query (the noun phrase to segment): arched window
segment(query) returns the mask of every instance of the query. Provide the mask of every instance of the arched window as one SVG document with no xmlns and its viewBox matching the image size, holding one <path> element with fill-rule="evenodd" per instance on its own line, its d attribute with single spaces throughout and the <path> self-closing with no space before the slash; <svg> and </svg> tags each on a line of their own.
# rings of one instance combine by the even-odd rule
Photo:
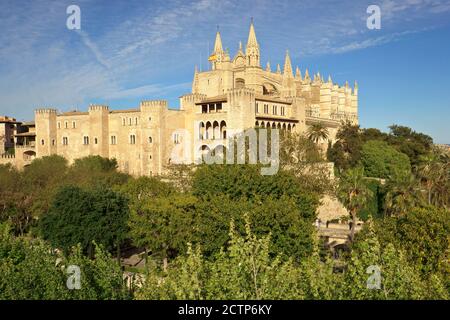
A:
<svg viewBox="0 0 450 320">
<path fill-rule="evenodd" d="M 41 140 L 41 145 L 44 145 L 45 143 L 44 139 Z"/>
<path fill-rule="evenodd" d="M 199 139 L 202 140 L 205 138 L 205 124 L 202 122 L 200 122 L 199 127 Z"/>
<path fill-rule="evenodd" d="M 94 144 L 98 144 L 98 139 L 96 138 L 94 138 Z"/>
<path fill-rule="evenodd" d="M 152 139 L 151 135 L 148 139 L 148 140 L 151 145 L 152 141 Z"/>
<path fill-rule="evenodd" d="M 130 135 L 130 144 L 135 144 L 136 142 L 136 136 L 134 135 Z"/>
<path fill-rule="evenodd" d="M 214 121 L 213 124 L 213 139 L 219 139 L 221 138 L 220 129 L 219 123 L 216 121 Z"/>
<path fill-rule="evenodd" d="M 206 124 L 206 137 L 204 138 L 208 139 L 212 139 L 213 137 L 213 129 L 211 123 L 208 121 Z"/>
<path fill-rule="evenodd" d="M 88 136 L 84 136 L 83 139 L 83 143 L 84 145 L 88 145 L 89 143 L 89 137 Z"/>
<path fill-rule="evenodd" d="M 220 135 L 222 139 L 226 139 L 227 137 L 227 133 L 226 129 L 227 129 L 226 123 L 225 121 L 221 121 L 220 126 Z"/>
</svg>

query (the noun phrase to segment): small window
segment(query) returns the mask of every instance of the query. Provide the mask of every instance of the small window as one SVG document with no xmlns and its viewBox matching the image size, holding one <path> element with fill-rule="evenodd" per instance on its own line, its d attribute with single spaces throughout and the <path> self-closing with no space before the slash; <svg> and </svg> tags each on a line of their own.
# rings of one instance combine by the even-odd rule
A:
<svg viewBox="0 0 450 320">
<path fill-rule="evenodd" d="M 135 125 L 138 125 L 138 118 L 136 116 L 135 121 Z"/>
<path fill-rule="evenodd" d="M 125 126 L 126 124 L 126 119 L 124 118 L 122 118 L 122 125 Z"/>
<path fill-rule="evenodd" d="M 44 139 L 41 140 L 41 145 L 44 145 L 45 143 Z"/>
<path fill-rule="evenodd" d="M 130 144 L 135 144 L 136 142 L 136 136 L 134 135 L 130 135 Z"/>
<path fill-rule="evenodd" d="M 75 129 L 76 127 L 76 123 L 74 120 L 72 123 L 72 128 Z"/>
<path fill-rule="evenodd" d="M 68 138 L 67 137 L 63 137 L 63 142 L 62 140 L 63 144 L 64 145 L 68 145 Z"/>
<path fill-rule="evenodd" d="M 151 117 L 150 118 L 149 116 L 148 121 L 151 121 Z"/>
<path fill-rule="evenodd" d="M 61 130 L 61 122 L 58 122 L 57 126 L 59 130 L 60 128 Z"/>
<path fill-rule="evenodd" d="M 148 140 L 151 145 L 152 141 L 152 139 L 151 135 L 148 139 Z"/>
<path fill-rule="evenodd" d="M 55 140 L 53 138 L 52 140 L 52 144 L 54 147 L 55 143 Z"/>
<path fill-rule="evenodd" d="M 65 125 L 66 130 L 68 127 L 68 122 L 66 120 Z"/>
<path fill-rule="evenodd" d="M 151 160 L 152 159 L 152 155 L 149 155 L 149 159 Z"/>
<path fill-rule="evenodd" d="M 131 127 L 132 123 L 132 118 L 129 118 L 129 124 Z"/>
<path fill-rule="evenodd" d="M 255 105 L 255 112 L 258 113 L 259 113 L 259 106 L 257 102 Z"/>
<path fill-rule="evenodd" d="M 111 145 L 116 145 L 116 136 L 111 136 Z"/>
<path fill-rule="evenodd" d="M 96 138 L 94 138 L 94 144 L 98 144 L 98 139 Z"/>
<path fill-rule="evenodd" d="M 83 140 L 83 144 L 85 145 L 89 145 L 89 137 L 88 136 L 84 136 Z"/>
</svg>

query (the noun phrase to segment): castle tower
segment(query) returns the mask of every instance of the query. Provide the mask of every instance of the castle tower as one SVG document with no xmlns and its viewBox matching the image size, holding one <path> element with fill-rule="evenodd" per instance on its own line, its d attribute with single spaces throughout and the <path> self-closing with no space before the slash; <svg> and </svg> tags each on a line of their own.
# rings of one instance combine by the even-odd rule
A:
<svg viewBox="0 0 450 320">
<path fill-rule="evenodd" d="M 148 101 L 142 101 L 140 105 L 141 118 L 143 119 L 141 127 L 142 139 L 152 139 L 152 143 L 146 144 L 141 144 L 147 146 L 138 151 L 141 153 L 142 163 L 141 171 L 145 174 L 149 175 L 150 173 L 161 172 L 163 171 L 163 166 L 165 163 L 164 155 L 166 150 L 167 141 L 166 141 L 163 133 L 165 132 L 167 123 L 166 124 L 165 113 L 168 107 L 168 102 L 165 100 L 150 100 Z"/>
<path fill-rule="evenodd" d="M 90 143 L 90 155 L 99 155 L 103 157 L 109 157 L 109 107 L 104 105 L 89 105 L 89 131 L 92 138 L 93 143 Z"/>
<path fill-rule="evenodd" d="M 55 109 L 47 108 L 43 108 L 35 110 L 35 114 L 36 138 L 36 156 L 39 157 L 48 156 L 57 153 L 57 149 L 58 143 L 62 143 L 61 141 L 57 141 L 57 123 L 56 119 L 57 113 Z"/>
<path fill-rule="evenodd" d="M 253 22 L 253 19 L 252 19 L 250 27 L 249 33 L 246 50 L 247 64 L 249 66 L 256 67 L 260 67 L 260 50 L 259 45 L 256 38 L 256 35 Z"/>
</svg>

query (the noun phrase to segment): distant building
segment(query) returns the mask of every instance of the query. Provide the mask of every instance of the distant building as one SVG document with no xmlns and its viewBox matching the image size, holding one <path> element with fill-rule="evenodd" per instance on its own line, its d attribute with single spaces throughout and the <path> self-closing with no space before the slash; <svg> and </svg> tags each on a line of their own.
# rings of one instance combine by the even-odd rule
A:
<svg viewBox="0 0 450 320">
<path fill-rule="evenodd" d="M 179 109 L 169 109 L 167 100 L 143 101 L 138 108 L 126 110 L 110 110 L 108 106 L 91 105 L 86 113 L 77 111 L 61 113 L 52 108 L 40 108 L 35 111 L 35 127 L 28 126 L 28 131 L 16 133 L 17 146 L 29 146 L 17 148 L 16 152 L 40 157 L 55 154 L 62 155 L 70 161 L 90 154 L 117 159 L 120 170 L 136 175 L 162 174 L 166 165 L 171 163 L 174 149 L 188 140 L 192 142 L 190 153 L 192 162 L 198 152 L 213 151 L 219 146 L 226 146 L 227 132 L 255 127 L 274 128 L 288 131 L 303 132 L 312 124 L 321 122 L 329 129 L 330 141 L 334 141 L 337 130 L 343 120 L 358 124 L 358 87 L 350 88 L 347 82 L 343 87 L 332 82 L 330 75 L 326 81 L 319 73 L 311 76 L 306 68 L 303 76 L 298 66 L 293 72 L 290 56 L 286 53 L 283 71 L 278 64 L 276 71 L 272 71 L 269 62 L 263 70 L 260 61 L 260 47 L 252 22 L 244 51 L 242 43 L 233 59 L 227 50 L 223 49 L 221 35 L 217 32 L 213 51 L 209 59 L 211 70 L 201 72 L 195 68 L 192 87 L 192 92 L 181 97 Z M 321 141 L 325 146 L 328 141 Z"/>
</svg>

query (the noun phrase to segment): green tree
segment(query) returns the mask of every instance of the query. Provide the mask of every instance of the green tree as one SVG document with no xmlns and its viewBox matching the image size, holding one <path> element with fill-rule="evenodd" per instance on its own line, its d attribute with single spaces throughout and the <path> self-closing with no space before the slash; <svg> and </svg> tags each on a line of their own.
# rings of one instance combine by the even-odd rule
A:
<svg viewBox="0 0 450 320">
<path fill-rule="evenodd" d="M 196 218 L 195 204 L 197 201 L 196 197 L 175 194 L 164 198 L 156 198 L 145 203 L 137 209 L 132 210 L 129 224 L 131 237 L 135 245 L 146 248 L 146 252 L 150 250 L 154 255 L 161 257 L 166 266 L 168 258 L 172 258 L 181 252 L 186 252 L 187 242 L 192 242 L 194 236 L 198 225 Z"/>
<path fill-rule="evenodd" d="M 31 213 L 34 218 L 38 218 L 48 210 L 55 194 L 61 186 L 65 184 L 67 180 L 67 172 L 68 170 L 67 161 L 63 156 L 53 155 L 34 159 L 29 166 L 25 167 L 22 174 L 24 188 L 24 192 L 32 199 Z"/>
<path fill-rule="evenodd" d="M 419 191 L 419 184 L 413 175 L 407 172 L 400 172 L 387 181 L 385 188 L 386 189 L 385 206 L 385 212 L 389 215 L 396 215 L 398 216 L 405 215 L 410 209 L 423 203 L 422 197 Z"/>
<path fill-rule="evenodd" d="M 360 160 L 363 141 L 362 140 L 359 126 L 347 122 L 342 125 L 339 129 L 336 135 L 337 140 L 328 153 L 328 160 L 335 163 L 336 168 L 342 171 L 356 166 Z"/>
<path fill-rule="evenodd" d="M 10 234 L 9 225 L 0 225 L 0 271 L 2 275 L 0 279 L 0 299 L 4 300 L 54 300 L 77 299 L 125 299 L 130 297 L 122 279 L 122 273 L 119 264 L 106 252 L 99 246 L 95 246 L 94 259 L 89 259 L 83 255 L 79 246 L 74 248 L 70 255 L 64 255 L 54 250 L 40 239 L 32 239 L 20 237 L 14 237 Z M 67 269 L 69 265 L 75 265 L 79 267 L 81 272 L 81 288 L 76 290 L 69 290 L 66 285 L 69 276 Z"/>
<path fill-rule="evenodd" d="M 410 128 L 403 126 L 395 125 L 389 126 L 390 132 L 386 139 L 388 143 L 394 146 L 401 152 L 409 156 L 410 162 L 412 166 L 417 166 L 420 162 L 420 157 L 429 153 L 431 149 L 433 142 L 432 138 L 426 134 L 420 133 L 414 131 Z"/>
<path fill-rule="evenodd" d="M 321 122 L 310 125 L 310 126 L 307 131 L 307 137 L 312 141 L 317 144 L 318 142 L 323 140 L 325 141 L 327 140 L 329 136 L 329 132 L 326 126 Z"/>
<path fill-rule="evenodd" d="M 119 249 L 127 233 L 127 222 L 129 213 L 127 200 L 121 195 L 109 189 L 99 188 L 95 188 L 91 190 L 85 190 L 78 187 L 67 186 L 61 188 L 55 196 L 50 209 L 40 220 L 39 226 L 40 234 L 54 246 L 63 249 L 67 252 L 74 246 L 79 243 L 84 252 L 91 256 L 93 253 L 92 241 L 102 245 L 108 250 Z"/>
<path fill-rule="evenodd" d="M 129 178 L 128 175 L 117 171 L 117 160 L 105 158 L 98 156 L 88 156 L 82 158 L 76 159 L 69 169 L 70 183 L 83 187 L 90 187 L 98 185 L 102 185 L 110 188 L 116 185 L 121 185 L 127 182 Z"/>
<path fill-rule="evenodd" d="M 370 177 L 387 178 L 391 176 L 396 172 L 410 172 L 411 168 L 408 156 L 396 150 L 395 148 L 391 147 L 384 141 L 373 140 L 365 143 L 362 148 L 361 157 L 361 162 L 364 167 L 365 174 Z"/>
<path fill-rule="evenodd" d="M 372 193 L 365 183 L 364 180 L 364 170 L 361 166 L 347 171 L 340 177 L 337 194 L 339 199 L 343 204 L 349 212 L 352 220 L 350 235 L 350 241 L 353 241 L 354 238 L 358 212 L 363 208 L 364 208 L 368 200 L 372 197 Z"/>
</svg>

